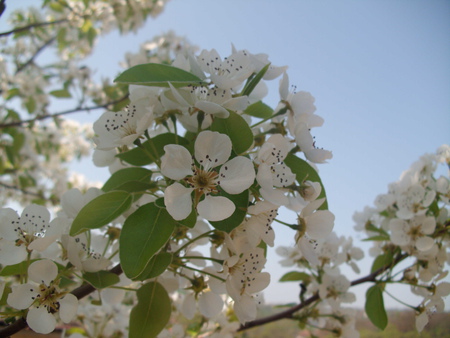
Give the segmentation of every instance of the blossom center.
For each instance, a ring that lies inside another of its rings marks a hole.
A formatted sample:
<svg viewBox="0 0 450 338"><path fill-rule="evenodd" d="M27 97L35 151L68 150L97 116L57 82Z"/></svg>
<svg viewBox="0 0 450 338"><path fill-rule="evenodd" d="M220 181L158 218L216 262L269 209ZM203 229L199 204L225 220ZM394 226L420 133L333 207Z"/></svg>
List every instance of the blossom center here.
<svg viewBox="0 0 450 338"><path fill-rule="evenodd" d="M197 191L205 194L214 193L218 192L217 186L219 183L217 179L219 175L218 173L212 170L210 171L203 170L195 167L193 176L189 177L186 179L189 185Z"/></svg>
<svg viewBox="0 0 450 338"><path fill-rule="evenodd" d="M47 286L44 284L40 284L38 292L36 299L40 304L40 305L45 307L49 313L53 313L58 311L60 307L59 300L62 297L63 293L60 293L54 285Z"/></svg>

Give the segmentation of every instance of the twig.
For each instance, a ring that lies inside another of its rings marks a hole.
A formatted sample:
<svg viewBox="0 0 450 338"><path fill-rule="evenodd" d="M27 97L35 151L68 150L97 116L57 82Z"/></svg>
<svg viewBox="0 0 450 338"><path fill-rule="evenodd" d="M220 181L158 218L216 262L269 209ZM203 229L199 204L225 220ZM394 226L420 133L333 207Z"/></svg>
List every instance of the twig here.
<svg viewBox="0 0 450 338"><path fill-rule="evenodd" d="M282 319L288 319L292 318L294 313L313 303L319 299L319 295L317 293L312 296L304 301L286 310L276 314L269 316L257 319L240 326L238 332L242 331ZM362 278L355 280L351 282L351 286L358 285L367 282L374 282L376 279L376 277L388 269L394 266L404 259L409 256L406 254L402 254L397 257L392 263L385 266Z"/></svg>
<svg viewBox="0 0 450 338"><path fill-rule="evenodd" d="M43 50L55 41L56 37L53 37L47 41L41 46L37 49L35 53L33 54L29 60L19 66L16 71L15 74L17 74L27 67L27 66L33 62L38 55Z"/></svg>
<svg viewBox="0 0 450 338"><path fill-rule="evenodd" d="M0 330L0 337L5 338L10 336L28 327L25 318L22 317L12 324ZM70 292L78 298L76 299L81 299L88 295L96 290L92 285L86 283ZM123 272L120 263L108 271L119 276Z"/></svg>
<svg viewBox="0 0 450 338"><path fill-rule="evenodd" d="M31 123L49 118L52 118L73 113L85 111L95 110L105 108L109 106L114 105L123 101L127 99L129 95L125 95L125 96L117 100L106 103L102 105L95 106L82 108L80 107L64 111L57 113L38 116L32 119L13 122L10 123L0 124L0 129L12 127L20 126L24 124Z"/></svg>
<svg viewBox="0 0 450 338"><path fill-rule="evenodd" d="M41 27L49 25L62 23L68 21L68 19L61 19L59 20L52 21L46 22L34 23L29 25L17 28L11 30L6 32L0 33L0 37L6 36L28 30L32 28L39 27Z"/></svg>

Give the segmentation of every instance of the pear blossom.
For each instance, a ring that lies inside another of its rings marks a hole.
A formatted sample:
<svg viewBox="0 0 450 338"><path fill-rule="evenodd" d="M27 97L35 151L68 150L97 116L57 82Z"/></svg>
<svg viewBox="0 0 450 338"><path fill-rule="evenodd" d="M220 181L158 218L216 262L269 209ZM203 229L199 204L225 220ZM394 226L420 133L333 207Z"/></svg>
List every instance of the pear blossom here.
<svg viewBox="0 0 450 338"><path fill-rule="evenodd" d="M325 202L325 198L322 198L311 202L306 206L303 209L298 217L299 231L296 236L297 240L301 238L305 233L313 240L324 239L330 234L333 228L335 216L328 210L318 210L319 207Z"/></svg>
<svg viewBox="0 0 450 338"><path fill-rule="evenodd" d="M78 299L73 295L59 290L58 269L55 263L50 260L45 259L32 262L28 269L28 277L37 284L28 283L12 286L12 292L8 295L7 302L11 307L21 310L30 308L27 314L27 322L30 328L38 333L47 334L54 330L57 322L54 314L58 313L61 320L65 323L69 323L76 315L78 306Z"/></svg>
<svg viewBox="0 0 450 338"><path fill-rule="evenodd" d="M264 256L264 250L260 248L256 248L239 255L235 255L225 260L223 267L223 272L226 276L226 286L228 293L234 300L234 310L240 322L244 323L254 319L256 316L256 303L252 295L265 289L270 284L270 274L266 272L260 272L265 265L266 259Z"/></svg>
<svg viewBox="0 0 450 338"><path fill-rule="evenodd" d="M153 121L153 111L152 107L148 107L146 111L138 110L135 105L131 104L118 112L112 112L108 111L102 114L98 120L94 124L94 131L97 135L94 139L98 149L105 150L109 150L118 147L131 145L137 139L149 128Z"/></svg>
<svg viewBox="0 0 450 338"><path fill-rule="evenodd" d="M230 138L226 135L210 131L203 131L198 136L195 142L195 158L198 164L194 162L191 155L187 149L179 145L166 145L164 149L165 153L161 159L161 173L168 178L185 183L188 187L178 182L172 184L165 189L164 200L168 212L175 220L182 220L189 216L194 206L197 210L198 214L205 219L211 221L219 221L230 217L235 209L234 203L225 196L211 196L218 193L220 188L230 194L240 194L253 184L255 173L251 160L243 156L239 156L229 159L231 154L232 146ZM194 198L190 196L194 191Z"/></svg>
<svg viewBox="0 0 450 338"><path fill-rule="evenodd" d="M319 294L320 298L327 301L334 310L338 310L340 307L340 303L343 302L350 303L355 301L356 299L354 294L347 291L350 287L350 281L343 275L338 275L334 276L329 274L325 274L322 278L321 284L319 286Z"/></svg>
<svg viewBox="0 0 450 338"><path fill-rule="evenodd" d="M34 250L42 252L60 236L64 232L66 225L62 220L55 219L50 222L50 214L46 207L34 204L32 204L23 209L20 218L15 210L9 208L4 208L0 209L0 253L0 264L5 265L17 264L26 259L28 253Z"/></svg>
<svg viewBox="0 0 450 338"><path fill-rule="evenodd" d="M259 163L258 172L256 178L261 187L260 192L264 198L274 204L282 205L287 203L287 198L282 190L272 189L275 187L282 188L286 187L294 182L296 177L288 166L286 166L283 162L287 155L290 147L289 141L280 134L274 134L266 140L259 151L255 162Z"/></svg>
<svg viewBox="0 0 450 338"><path fill-rule="evenodd" d="M402 246L413 246L421 251L425 251L429 249L434 245L434 239L428 236L434 232L436 225L436 219L430 216L420 215L421 216L416 216L408 221L396 218L392 219L389 224L392 233L391 237L391 241L395 244Z"/></svg>

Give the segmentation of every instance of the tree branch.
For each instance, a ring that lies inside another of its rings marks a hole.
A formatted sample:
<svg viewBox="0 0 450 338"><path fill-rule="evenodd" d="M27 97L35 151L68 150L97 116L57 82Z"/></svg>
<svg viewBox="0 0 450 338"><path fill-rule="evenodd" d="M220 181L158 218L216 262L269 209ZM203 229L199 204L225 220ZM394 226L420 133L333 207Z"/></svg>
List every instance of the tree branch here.
<svg viewBox="0 0 450 338"><path fill-rule="evenodd" d="M38 116L32 119L1 124L0 125L0 129L11 127L16 127L25 124L31 123L49 118L52 118L73 113L94 110L101 109L122 102L128 98L128 95L125 96L117 100L106 103L102 105L95 106L82 108L83 107L79 107L57 113Z"/></svg>
<svg viewBox="0 0 450 338"><path fill-rule="evenodd" d="M42 51L56 40L56 37L53 37L47 41L41 46L37 49L35 53L31 56L29 60L19 66L16 71L15 74L17 74L27 67L27 66L33 62L40 52L42 52Z"/></svg>
<svg viewBox="0 0 450 338"><path fill-rule="evenodd" d="M68 19L61 19L59 20L52 21L46 22L34 23L29 25L17 28L11 30L6 32L0 33L0 37L7 36L24 31L37 27L41 27L49 25L57 24L65 22L68 22Z"/></svg>
<svg viewBox="0 0 450 338"><path fill-rule="evenodd" d="M0 338L5 338L10 336L28 327L25 318L22 317L12 324L0 330ZM87 283L85 283L80 286L72 291L71 293L77 297L77 299L81 299L88 295L96 290L93 286ZM123 272L120 263L108 271L118 275L119 275Z"/></svg>
<svg viewBox="0 0 450 338"><path fill-rule="evenodd" d="M293 314L320 299L319 295L317 293L312 296L303 302L296 305L286 310L276 314L254 320L245 324L240 326L238 332L246 330L255 327L259 326L282 319L288 319L293 318ZM406 254L400 254L392 263L380 268L368 275L362 278L355 280L351 282L351 286L358 285L367 282L374 282L379 275L388 269L393 267L404 259L409 256Z"/></svg>

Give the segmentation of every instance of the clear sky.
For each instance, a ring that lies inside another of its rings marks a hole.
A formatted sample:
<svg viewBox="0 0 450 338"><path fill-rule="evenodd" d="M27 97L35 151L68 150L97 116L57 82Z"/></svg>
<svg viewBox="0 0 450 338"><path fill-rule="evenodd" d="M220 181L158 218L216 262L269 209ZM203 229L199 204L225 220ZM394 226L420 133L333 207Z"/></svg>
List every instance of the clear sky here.
<svg viewBox="0 0 450 338"><path fill-rule="evenodd" d="M329 207L336 216L335 230L339 236L354 234L352 216L354 212L372 204L377 194L386 192L388 183L397 180L400 174L425 152L434 152L441 144L450 142L450 2L433 0L311 1L228 0L224 1L198 0L171 0L159 17L148 22L136 35L131 34L121 38L116 33L110 34L100 40L89 64L99 75L113 78L121 69L118 65L126 51L136 52L140 44L156 35L169 30L186 37L194 44L206 49L215 48L223 57L230 53L232 43L239 49L246 49L253 53L267 53L274 65L287 65L291 84L296 85L297 89L311 92L316 99L317 113L325 119L324 126L315 130L317 145L333 151L334 158L327 164L320 165L319 170L327 191ZM273 283L266 293L266 299L271 302L294 301L299 289L294 283L290 286ZM270 251L268 271L273 272L274 282L286 271L278 268L279 257ZM276 245L293 243L293 232L279 231L276 225ZM105 170L89 168L82 171L92 180L104 180ZM271 86L272 93L266 102L275 105L278 93L278 79ZM21 0L7 3L9 10L17 6L26 6L36 1ZM363 289L358 288L358 306L364 306ZM77 115L79 121L93 121L91 116ZM362 269L366 274L371 266L368 259ZM398 306L386 297L386 306Z"/></svg>

